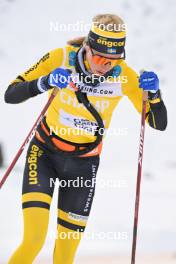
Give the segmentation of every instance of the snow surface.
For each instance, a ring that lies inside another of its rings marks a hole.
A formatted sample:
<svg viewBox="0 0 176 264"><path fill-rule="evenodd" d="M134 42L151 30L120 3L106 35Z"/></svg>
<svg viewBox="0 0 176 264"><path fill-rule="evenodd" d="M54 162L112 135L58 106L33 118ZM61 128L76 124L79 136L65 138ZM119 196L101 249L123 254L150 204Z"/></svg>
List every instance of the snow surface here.
<svg viewBox="0 0 176 264"><path fill-rule="evenodd" d="M175 251L176 239L176 213L175 208L176 170L175 147L176 149L175 130L176 126L174 117L175 105L175 57L176 36L175 32L176 24L175 16L176 12L176 0L159 0L151 1L143 0L95 1L91 0L87 3L80 0L71 1L67 0L62 2L58 1L34 0L27 1L17 0L10 1L0 0L0 67L1 71L0 86L0 100L1 128L0 141L3 143L7 167L24 139L46 101L46 94L42 95L18 105L8 105L4 103L3 98L6 87L15 77L28 68L50 49L64 46L66 41L73 37L86 34L86 32L55 32L50 30L50 22L75 23L79 21L90 24L91 17L98 13L116 13L122 16L128 25L127 58L128 63L137 71L144 68L154 70L159 74L164 100L168 109L169 122L167 131L163 132L156 131L146 126L144 156L144 163L140 212L138 248L139 252L161 253L166 251L171 253ZM140 122L140 117L128 99L124 98L115 112L113 116L111 127L127 130L127 134L122 136L109 136L105 141L98 177L102 180L112 179L113 181L125 183L122 188L103 188L98 186L88 227L86 232L126 232L127 239L114 240L100 239L88 240L84 239L80 246L79 254L86 255L122 253L130 253L132 233L135 189L139 138ZM20 199L21 192L22 172L25 156L24 152L15 169L10 176L0 193L0 209L1 213L0 238L0 262L5 263L12 252L20 241L22 233L22 217ZM56 205L54 201L52 208L50 227L46 244L35 263L45 256L50 258L51 263L56 223Z"/></svg>

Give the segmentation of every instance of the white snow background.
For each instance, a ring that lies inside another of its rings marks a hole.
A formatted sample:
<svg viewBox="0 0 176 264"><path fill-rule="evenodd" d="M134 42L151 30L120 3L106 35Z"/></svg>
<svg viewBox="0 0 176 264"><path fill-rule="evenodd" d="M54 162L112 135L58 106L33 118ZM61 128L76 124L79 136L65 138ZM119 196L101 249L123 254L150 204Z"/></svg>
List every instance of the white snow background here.
<svg viewBox="0 0 176 264"><path fill-rule="evenodd" d="M92 17L98 13L116 13L123 17L128 26L128 34L126 51L128 64L138 71L142 69L153 70L158 73L163 96L168 112L168 128L164 133L146 127L142 184L141 193L138 242L137 247L139 253L159 253L168 252L172 254L176 251L176 212L175 208L176 194L176 159L175 151L176 147L175 132L176 125L174 116L176 91L175 86L175 72L176 22L175 18L176 12L176 0L157 0L153 1L141 0L95 1L91 0L88 2L79 0L71 1L67 0L61 1L32 0L28 1L16 0L0 0L0 137L0 141L3 145L5 154L5 167L7 167L13 158L44 105L47 98L46 94L36 97L21 104L16 105L4 104L4 92L11 80L28 68L39 59L48 51L55 48L64 46L67 40L76 36L84 35L88 32L60 31L50 31L50 22L67 23L90 23ZM110 136L106 138L101 159L101 165L98 174L99 179L104 180L110 179L124 185L118 188L97 186L97 190L89 222L86 231L100 234L100 232L126 232L127 240L99 239L89 240L83 239L79 249L78 255L111 254L130 254L131 248L137 166L140 125L140 117L128 99L124 98L115 112L112 120L111 127L127 130L127 134L122 136ZM22 216L20 200L21 192L22 174L25 158L25 151L0 192L0 211L1 215L0 234L0 263L6 263L9 257L20 241L22 236ZM56 224L56 194L52 207L50 224L46 243L35 263L46 257L52 262L52 254ZM0 171L2 177L5 169Z"/></svg>

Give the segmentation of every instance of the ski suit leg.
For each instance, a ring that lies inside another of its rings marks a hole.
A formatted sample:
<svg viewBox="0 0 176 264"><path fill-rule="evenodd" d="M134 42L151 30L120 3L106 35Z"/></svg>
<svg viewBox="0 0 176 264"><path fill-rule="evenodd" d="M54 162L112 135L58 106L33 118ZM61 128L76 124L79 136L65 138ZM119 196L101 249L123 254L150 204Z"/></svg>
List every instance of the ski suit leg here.
<svg viewBox="0 0 176 264"><path fill-rule="evenodd" d="M94 157L90 157L82 158L81 157L67 158L64 164L63 170L62 174L60 178L60 187L58 201L58 224L57 228L58 232L53 256L54 260L54 264L72 264L74 260L75 254L84 231L91 208L92 203L94 195L95 187L96 175L99 164L99 155Z"/></svg>
<svg viewBox="0 0 176 264"><path fill-rule="evenodd" d="M54 187L50 187L50 177L55 178L56 176L55 172L52 167L51 162L47 155L44 149L38 143L35 138L31 142L27 152L26 163L24 171L23 184L22 206L23 208L24 230L23 239L21 244L9 260L8 264L21 264L19 263L31 264L41 249L44 243L47 230L48 226L49 212Z"/></svg>

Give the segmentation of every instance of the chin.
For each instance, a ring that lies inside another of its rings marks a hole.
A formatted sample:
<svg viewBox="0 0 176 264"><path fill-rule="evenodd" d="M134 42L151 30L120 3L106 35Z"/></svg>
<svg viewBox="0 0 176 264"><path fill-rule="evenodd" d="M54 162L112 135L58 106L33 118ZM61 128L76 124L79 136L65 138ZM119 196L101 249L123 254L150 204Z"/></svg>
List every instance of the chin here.
<svg viewBox="0 0 176 264"><path fill-rule="evenodd" d="M96 74L101 76L105 74L107 72L96 71Z"/></svg>

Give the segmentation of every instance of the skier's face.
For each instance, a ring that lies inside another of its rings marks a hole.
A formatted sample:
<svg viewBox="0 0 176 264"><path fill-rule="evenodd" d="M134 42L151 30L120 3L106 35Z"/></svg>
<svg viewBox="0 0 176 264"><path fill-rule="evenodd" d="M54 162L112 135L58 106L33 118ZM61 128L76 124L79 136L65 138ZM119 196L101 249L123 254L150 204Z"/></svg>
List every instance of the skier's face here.
<svg viewBox="0 0 176 264"><path fill-rule="evenodd" d="M87 45L85 46L86 52L86 58L89 64L91 72L94 74L103 75L107 72L111 70L115 65L117 65L118 60L121 58L121 55L111 55L98 52L92 49Z"/></svg>

